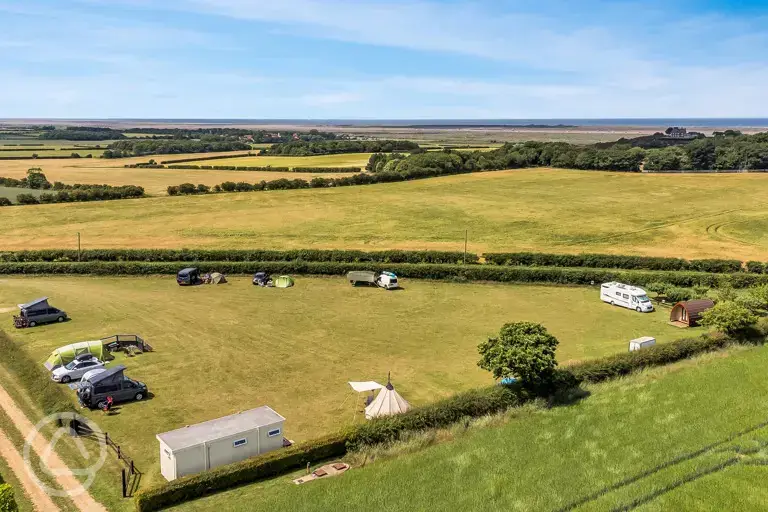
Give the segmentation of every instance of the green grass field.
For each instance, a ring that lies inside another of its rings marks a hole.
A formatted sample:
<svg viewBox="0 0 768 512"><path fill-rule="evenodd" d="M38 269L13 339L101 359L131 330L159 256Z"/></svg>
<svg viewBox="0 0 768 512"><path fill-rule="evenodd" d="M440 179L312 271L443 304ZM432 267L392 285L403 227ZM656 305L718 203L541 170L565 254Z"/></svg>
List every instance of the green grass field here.
<svg viewBox="0 0 768 512"><path fill-rule="evenodd" d="M267 403L287 418L286 436L297 441L317 437L354 421L354 396L346 382L350 380L384 380L389 370L401 393L413 404L424 404L460 391L492 383L490 375L476 366L478 344L508 321L527 320L544 323L560 340L559 361L578 360L627 350L627 340L644 335L656 336L660 342L694 334L668 325L666 310L645 315L601 303L596 288L483 284L458 284L405 280L403 291L389 292L374 288L352 288L344 278L298 278L296 286L287 290L255 288L246 277L235 277L228 285L181 288L172 277L116 278L62 277L21 277L0 279L0 319L8 326L16 304L44 295L73 318L70 322L8 332L35 359L42 362L52 350L66 344L120 333L139 334L155 347L156 352L118 360L128 366L128 375L147 383L155 397L147 402L125 405L118 416L93 415L101 427L115 437L144 473L144 484L160 482L155 434Z"/></svg>
<svg viewBox="0 0 768 512"><path fill-rule="evenodd" d="M764 378L768 349L763 347L722 354L709 355L586 389L591 395L574 405L545 410L528 409L508 415L507 424L471 430L455 440L390 460L379 461L330 480L295 487L287 476L237 489L171 509L181 511L226 510L230 511L413 510L545 510L631 510L654 511L679 510L764 510L768 495L763 483L768 475L768 383Z"/></svg>
<svg viewBox="0 0 768 512"><path fill-rule="evenodd" d="M34 210L13 209L5 212L0 247L11 250L72 247L74 232L81 232L84 247L150 247L267 248L422 249L462 250L465 228L468 232L470 252L501 251L594 252L699 258L722 257L768 260L768 203L762 199L768 192L768 179L760 174L708 175L659 175L537 169L490 172L367 186L214 195L199 197L165 197L97 203L33 206ZM55 173L63 175L75 173L87 183L100 183L100 178L142 183L138 176L156 180L153 191L172 182L205 180L208 171L181 171L171 178L152 169L93 169L64 167ZM245 172L221 171L236 181L261 179ZM17 172L23 176L22 164L16 164Z"/></svg>
<svg viewBox="0 0 768 512"><path fill-rule="evenodd" d="M371 153L348 153L342 154L301 157L281 156L262 156L244 157L225 159L207 160L184 162L184 164L195 165L217 165L290 167L357 167L364 168L370 157Z"/></svg>
<svg viewBox="0 0 768 512"><path fill-rule="evenodd" d="M44 192L44 190L23 188L11 187L6 187L0 186L0 197L3 197L7 198L14 203L17 203L16 199L19 194L31 194L37 197Z"/></svg>

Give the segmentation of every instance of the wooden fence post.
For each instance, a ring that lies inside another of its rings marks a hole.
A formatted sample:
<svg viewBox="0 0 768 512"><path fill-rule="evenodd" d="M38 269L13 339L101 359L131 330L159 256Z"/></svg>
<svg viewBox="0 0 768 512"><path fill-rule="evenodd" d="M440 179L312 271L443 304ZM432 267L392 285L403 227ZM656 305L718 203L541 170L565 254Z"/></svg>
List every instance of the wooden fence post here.
<svg viewBox="0 0 768 512"><path fill-rule="evenodd" d="M135 474L135 469L133 460L131 460L130 467L130 474L133 475Z"/></svg>
<svg viewBox="0 0 768 512"><path fill-rule="evenodd" d="M122 460L121 449L119 445L117 445L117 455L119 460Z"/></svg>
<svg viewBox="0 0 768 512"><path fill-rule="evenodd" d="M121 469L122 481L122 492L123 498L127 498L127 484L126 473L125 469Z"/></svg>

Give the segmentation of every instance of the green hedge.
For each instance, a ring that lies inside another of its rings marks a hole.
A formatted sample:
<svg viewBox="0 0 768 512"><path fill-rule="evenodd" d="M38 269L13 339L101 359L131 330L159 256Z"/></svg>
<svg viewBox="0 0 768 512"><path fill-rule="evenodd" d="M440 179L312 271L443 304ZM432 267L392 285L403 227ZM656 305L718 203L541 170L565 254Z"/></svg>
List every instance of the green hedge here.
<svg viewBox="0 0 768 512"><path fill-rule="evenodd" d="M687 338L642 349L638 351L622 353L596 359L588 360L565 368L580 382L599 382L623 376L642 369L672 363L703 353L721 349L737 340L721 335L704 335L697 338Z"/></svg>
<svg viewBox="0 0 768 512"><path fill-rule="evenodd" d="M281 474L305 467L309 463L313 463L344 455L347 451L346 446L347 436L344 432L303 443L300 443L288 448L267 453L247 460L224 466L202 473L182 478L160 486L141 490L135 494L136 511L149 512L194 499L222 490Z"/></svg>
<svg viewBox="0 0 768 512"><path fill-rule="evenodd" d="M414 263L457 264L463 261L464 253L445 251L412 251L394 250L376 251L303 249L279 251L275 250L263 250L149 249L91 249L80 252L80 261L133 261L156 262L201 261L231 262L278 261L348 262ZM37 250L13 252L0 252L0 262L39 262L78 261L77 250L55 250ZM467 263L478 263L479 259L476 254L467 253Z"/></svg>
<svg viewBox="0 0 768 512"><path fill-rule="evenodd" d="M368 262L357 263L341 262L276 261L260 262L218 262L193 260L180 262L0 262L0 274L83 274L106 275L146 275L159 274L174 275L181 267L194 266L203 271L216 271L229 274L249 274L259 271L271 273L307 275L343 275L352 270L394 271L398 276L405 278L442 280L447 279L478 281L587 285L610 281L626 282L641 286L654 282L661 282L684 287L702 286L717 287L727 282L735 288L744 288L755 285L768 283L768 274L752 274L746 273L720 274L696 272L649 271L636 270L541 267L513 267L477 265L423 264Z"/></svg>
<svg viewBox="0 0 768 512"><path fill-rule="evenodd" d="M0 512L17 512L18 508L17 504L15 500L13 490L10 485L2 483L0 482Z"/></svg>
<svg viewBox="0 0 768 512"><path fill-rule="evenodd" d="M275 476L303 467L308 463L319 462L344 455L347 451L396 440L405 432L445 427L467 418L497 413L520 405L534 397L517 386L491 386L465 392L431 404L414 408L404 414L378 418L339 433L192 476L183 478L164 485L139 491L135 499L137 512L151 512L167 506L198 498L217 491ZM580 363L559 369L557 383L563 383L560 389L555 388L554 392L566 390L582 382L599 382L623 376L642 369L673 363L698 354L721 349L736 341L727 337L706 335L699 338L684 339L644 349Z"/></svg>
<svg viewBox="0 0 768 512"><path fill-rule="evenodd" d="M357 167L293 167L292 171L299 173L354 173L361 172L363 168Z"/></svg>
<svg viewBox="0 0 768 512"><path fill-rule="evenodd" d="M71 401L60 385L53 382L41 363L33 359L4 332L0 330L0 362L14 377L16 381L27 391L29 395L46 415L61 412L74 411Z"/></svg>
<svg viewBox="0 0 768 512"><path fill-rule="evenodd" d="M742 262L738 260L714 259L689 260L674 258L597 254L556 254L525 252L516 253L485 253L484 257L487 263L501 265L543 266L564 267L616 268L621 269L663 270L680 271L693 271L719 273L730 273L742 271Z"/></svg>
<svg viewBox="0 0 768 512"><path fill-rule="evenodd" d="M431 404L414 408L403 414L378 418L360 425L351 431L348 438L348 449L354 450L371 445L394 441L405 431L417 431L448 426L468 417L478 417L499 412L521 404L529 398L518 386L492 386L486 388L471 390Z"/></svg>
<svg viewBox="0 0 768 512"><path fill-rule="evenodd" d="M212 160L219 159L223 159L254 156L257 155L249 151L248 153L233 154L198 157L192 157L160 161L159 164L167 164L180 163L194 161Z"/></svg>

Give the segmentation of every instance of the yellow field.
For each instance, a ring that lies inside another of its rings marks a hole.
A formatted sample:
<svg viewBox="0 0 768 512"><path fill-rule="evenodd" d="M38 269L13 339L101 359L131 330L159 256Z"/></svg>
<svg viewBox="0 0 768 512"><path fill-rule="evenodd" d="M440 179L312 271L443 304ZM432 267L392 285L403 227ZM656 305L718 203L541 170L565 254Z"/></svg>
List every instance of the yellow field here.
<svg viewBox="0 0 768 512"><path fill-rule="evenodd" d="M192 157L195 155L154 155L142 157L123 159L109 159L19 160L0 161L0 177L23 178L30 167L40 167L51 182L60 181L69 184L80 183L118 185L130 184L143 186L149 195L165 195L168 186L186 182L201 183L210 186L227 181L245 181L253 183L263 180L267 181L282 178L299 178L308 180L318 176L345 176L349 174L333 173L329 174L315 173L311 174L239 171L185 170L124 168L124 165L148 161L151 157L157 161L178 158ZM202 162L206 165L226 165L218 163L226 160L211 160ZM220 153L203 154L208 157ZM300 165L309 166L318 166L308 163Z"/></svg>
<svg viewBox="0 0 768 512"><path fill-rule="evenodd" d="M184 164L197 165L224 165L247 166L304 167L357 167L364 168L370 157L371 153L355 153L351 154L326 155L303 157L277 156L260 156L213 160L207 160L188 162Z"/></svg>
<svg viewBox="0 0 768 512"><path fill-rule="evenodd" d="M431 249L462 250L465 228L469 231L470 251L497 251L596 252L697 258L712 257L768 260L768 179L761 174L708 175L655 175L538 169L479 173L397 183L337 188L258 192L187 197L169 197L89 203L44 205L8 208L2 211L4 228L0 234L0 247L11 250L73 247L76 231L81 233L84 247L150 247L266 248ZM233 171L235 178L249 173Z"/></svg>

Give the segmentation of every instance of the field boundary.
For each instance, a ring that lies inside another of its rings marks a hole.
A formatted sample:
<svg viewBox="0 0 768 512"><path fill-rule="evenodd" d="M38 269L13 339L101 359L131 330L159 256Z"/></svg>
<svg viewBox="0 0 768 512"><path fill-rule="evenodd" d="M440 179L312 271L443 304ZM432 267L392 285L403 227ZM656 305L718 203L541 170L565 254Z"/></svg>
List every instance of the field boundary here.
<svg viewBox="0 0 768 512"><path fill-rule="evenodd" d="M682 287L704 286L716 288L725 285L742 288L768 283L768 274L744 273L715 273L684 271L662 271L582 268L439 264L388 263L374 262L359 263L341 262L273 261L222 262L206 261L150 262L111 262L94 261L90 262L0 262L0 275L25 274L98 275L104 276L129 275L174 275L183 267L197 267L203 272L219 272L227 274L244 275L265 272L273 274L344 276L349 271L364 269L374 271L393 271L400 277L416 279L451 280L455 282L478 281L513 283L546 283L568 285L593 285L612 281L627 282L642 286L651 283L665 283Z"/></svg>

